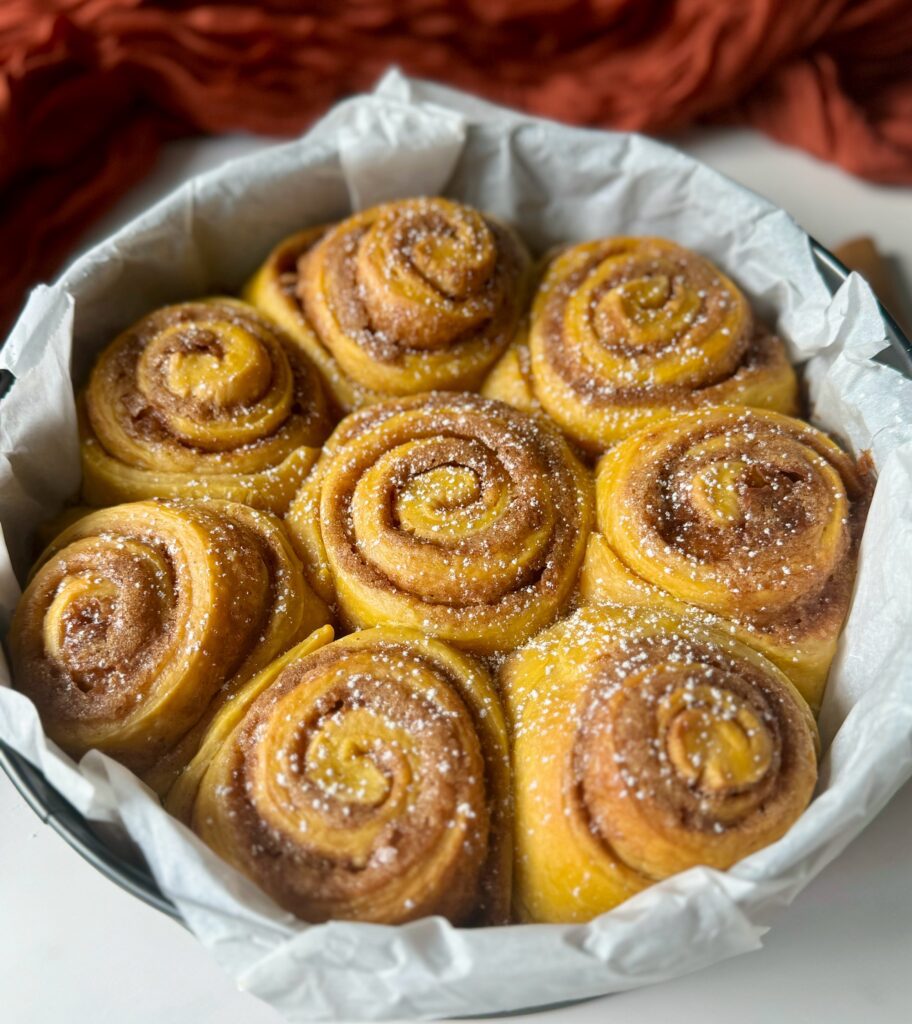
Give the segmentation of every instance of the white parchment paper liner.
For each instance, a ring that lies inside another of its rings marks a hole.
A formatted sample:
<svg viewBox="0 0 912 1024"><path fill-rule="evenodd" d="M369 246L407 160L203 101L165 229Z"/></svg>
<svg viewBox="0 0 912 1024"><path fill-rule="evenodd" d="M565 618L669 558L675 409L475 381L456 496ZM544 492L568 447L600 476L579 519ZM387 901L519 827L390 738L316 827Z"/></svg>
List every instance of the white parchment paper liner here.
<svg viewBox="0 0 912 1024"><path fill-rule="evenodd" d="M675 150L637 136L577 130L518 115L393 73L373 95L343 103L300 140L234 161L192 180L75 263L54 286L35 289L0 358L17 380L0 407L0 521L8 550L0 550L0 613L4 632L27 565L33 525L54 512L78 486L78 449L71 377L81 383L98 349L132 320L162 303L238 288L276 242L294 229L344 216L350 209L401 196L444 192L515 222L533 249L615 233L666 235L707 255L736 279L807 367L815 420L857 450L872 449L880 475L862 547L856 595L831 678L821 720L826 748L818 797L784 839L723 873L698 868L667 880L586 926L532 926L462 931L434 918L397 928L340 923L309 927L293 920L168 816L129 771L94 751L77 766L44 737L32 702L10 688L5 664L0 670L0 736L29 759L86 816L122 827L142 851L163 892L176 904L188 925L240 984L297 1021L486 1014L597 995L657 982L758 947L773 908L789 901L869 822L912 771L912 383L870 358L886 346L883 324L868 286L854 274L832 298L813 264L808 238L783 211Z"/></svg>

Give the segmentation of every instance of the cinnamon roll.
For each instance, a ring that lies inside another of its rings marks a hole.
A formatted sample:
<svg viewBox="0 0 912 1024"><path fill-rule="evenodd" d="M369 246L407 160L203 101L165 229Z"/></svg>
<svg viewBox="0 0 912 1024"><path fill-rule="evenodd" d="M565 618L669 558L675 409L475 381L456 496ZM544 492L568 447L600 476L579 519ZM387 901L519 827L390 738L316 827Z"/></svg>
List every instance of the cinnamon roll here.
<svg viewBox="0 0 912 1024"><path fill-rule="evenodd" d="M379 399L380 395L346 375L330 350L321 342L306 312L300 292L301 270L313 248L330 228L329 224L293 233L277 245L243 290L243 298L278 323L319 370L333 408L343 414Z"/></svg>
<svg viewBox="0 0 912 1024"><path fill-rule="evenodd" d="M514 647L553 620L566 605L574 588L591 523L593 503L591 477L556 430L544 420L474 395L439 393L389 400L363 409L340 422L286 518L315 590L336 607L346 625L357 628L390 623L413 626L482 655Z"/></svg>
<svg viewBox="0 0 912 1024"><path fill-rule="evenodd" d="M855 461L824 434L805 423L770 411L730 407L677 416L648 427L619 444L601 459L597 476L597 532L590 541L581 582L583 599L645 604L679 610L690 605L713 620L723 620L733 634L757 649L786 672L814 709L818 709L853 587L858 547L872 484L867 464Z"/></svg>
<svg viewBox="0 0 912 1024"><path fill-rule="evenodd" d="M706 259L665 239L616 237L573 246L558 254L549 265L533 302L527 355L522 345L508 352L484 386L485 395L516 403L522 409L538 402L571 438L590 452L597 453L639 428L673 413L710 405L737 404L764 407L792 415L798 411L798 383L781 341L756 322L741 290Z"/></svg>
<svg viewBox="0 0 912 1024"><path fill-rule="evenodd" d="M16 686L36 703L46 733L74 758L95 747L111 755L164 791L198 746L200 724L268 662L328 619L328 610L303 579L300 564L280 523L273 516L233 503L214 501L146 501L95 511L66 529L41 556L14 615L9 639Z"/></svg>
<svg viewBox="0 0 912 1024"><path fill-rule="evenodd" d="M355 215L316 238L309 233L291 237L275 251L247 289L250 300L275 313L281 306L284 324L293 322L295 336L321 369L339 407L347 412L383 396L412 394L435 389L474 390L515 334L528 288L529 259L521 242L507 227L469 207L440 197L394 201Z"/></svg>
<svg viewBox="0 0 912 1024"><path fill-rule="evenodd" d="M520 920L558 923L588 921L657 881L698 864L723 869L783 836L809 803L816 783L816 728L810 710L785 675L761 655L725 635L676 616L647 609L605 605L585 607L510 656L502 669L501 688L512 734L515 799L515 896Z"/></svg>
<svg viewBox="0 0 912 1024"><path fill-rule="evenodd" d="M254 699L224 708L196 759L168 802L188 816L193 828L214 850L256 882L284 908L309 922L344 919L393 924L438 913L457 924L506 922L509 913L511 852L508 751L505 725L498 699L485 669L447 645L406 628L377 628L351 635L326 646L310 641L308 650L292 651L250 684Z"/></svg>
<svg viewBox="0 0 912 1024"><path fill-rule="evenodd" d="M279 328L249 306L236 300L217 298L169 306L149 314L117 338L98 358L83 399L81 421L84 499L93 506L153 497L210 497L238 501L282 514L314 461L331 427L319 374L307 358L292 345Z"/></svg>

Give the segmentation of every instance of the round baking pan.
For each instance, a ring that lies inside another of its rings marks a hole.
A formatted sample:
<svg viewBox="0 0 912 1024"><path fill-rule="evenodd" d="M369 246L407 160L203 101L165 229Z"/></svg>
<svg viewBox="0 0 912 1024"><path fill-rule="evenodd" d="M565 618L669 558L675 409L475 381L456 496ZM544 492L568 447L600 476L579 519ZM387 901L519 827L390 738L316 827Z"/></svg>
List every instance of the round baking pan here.
<svg viewBox="0 0 912 1024"><path fill-rule="evenodd" d="M93 829L91 824L51 787L40 772L23 757L0 742L0 764L22 796L43 822L56 831L68 844L97 869L122 888L159 910L180 921L180 916L175 906L164 896L144 863L131 860L109 847ZM912 343L889 313L881 308L891 348L878 357L912 378ZM821 274L833 292L850 272L835 256L812 239L814 255Z"/></svg>

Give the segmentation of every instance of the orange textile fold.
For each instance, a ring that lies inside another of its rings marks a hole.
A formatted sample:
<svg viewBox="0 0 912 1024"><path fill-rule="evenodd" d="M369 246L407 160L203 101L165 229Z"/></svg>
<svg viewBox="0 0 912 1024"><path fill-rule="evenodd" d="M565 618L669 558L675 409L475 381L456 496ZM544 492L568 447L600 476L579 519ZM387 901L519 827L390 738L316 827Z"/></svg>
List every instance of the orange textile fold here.
<svg viewBox="0 0 912 1024"><path fill-rule="evenodd" d="M394 63L410 74L441 80L500 102L569 122L667 134L695 122L743 122L861 176L884 182L912 184L912 4L907 0L470 0L264 0L258 3L152 3L141 0L8 0L0 5L0 328L7 326L31 284L53 272L82 232L101 211L146 171L162 141L181 135L242 130L272 135L295 135L339 97L370 86Z"/></svg>

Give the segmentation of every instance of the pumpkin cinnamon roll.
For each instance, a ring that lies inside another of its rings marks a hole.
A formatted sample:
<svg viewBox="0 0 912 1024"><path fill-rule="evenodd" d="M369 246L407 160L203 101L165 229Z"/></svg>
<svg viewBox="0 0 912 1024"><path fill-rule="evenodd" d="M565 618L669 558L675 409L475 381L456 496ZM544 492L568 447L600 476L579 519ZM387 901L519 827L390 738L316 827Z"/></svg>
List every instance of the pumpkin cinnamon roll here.
<svg viewBox="0 0 912 1024"><path fill-rule="evenodd" d="M852 459L823 433L798 420L767 411L730 407L674 417L642 430L608 452L600 462L597 477L598 532L590 541L581 582L583 599L653 605L674 609L690 606L726 623L726 629L763 653L786 672L814 709L820 705L829 669L851 597L859 542L873 482L867 466Z"/></svg>
<svg viewBox="0 0 912 1024"><path fill-rule="evenodd" d="M294 335L320 368L339 407L347 412L383 396L412 394L432 390L474 390L514 336L526 296L530 262L521 241L505 226L465 205L441 198L421 198L388 203L357 214L325 232L317 241L311 233L297 235L278 246L245 293L253 302L275 313L282 309L282 322L294 327Z"/></svg>
<svg viewBox="0 0 912 1024"><path fill-rule="evenodd" d="M315 640L283 657L249 685L254 699L225 707L169 805L187 816L193 828L215 851L256 882L283 907L308 922L342 919L395 924L438 913L454 923L504 923L509 916L511 851L508 748L503 714L489 677L481 666L443 643L410 629L377 627L322 646Z"/></svg>
<svg viewBox="0 0 912 1024"><path fill-rule="evenodd" d="M282 514L314 461L331 425L319 373L274 324L244 303L229 299L209 299L166 307L149 314L118 337L98 358L84 395L81 420L84 499L91 504L104 505L150 497L210 497L233 500Z"/></svg>
<svg viewBox="0 0 912 1024"><path fill-rule="evenodd" d="M608 605L585 607L509 657L502 669L501 687L512 735L515 803L515 909L521 920L558 923L587 921L664 878L699 864L722 870L783 836L809 803L816 783L816 728L810 710L785 675L761 655L727 636L665 612Z"/></svg>
<svg viewBox="0 0 912 1024"><path fill-rule="evenodd" d="M571 438L590 452L598 453L642 426L674 413L709 405L734 404L764 407L792 415L798 412L798 383L782 342L757 323L741 290L706 259L665 239L617 237L576 245L558 254L548 266L533 302L528 347L508 351L485 385L483 393L528 408L538 402Z"/></svg>
<svg viewBox="0 0 912 1024"><path fill-rule="evenodd" d="M273 319L302 350L320 372L325 389L334 409L344 414L380 398L377 394L346 375L330 350L320 341L306 312L300 292L301 270L313 248L329 229L329 224L293 233L277 245L243 290L243 298Z"/></svg>
<svg viewBox="0 0 912 1024"><path fill-rule="evenodd" d="M357 628L385 624L410 625L484 655L516 646L554 619L566 604L575 585L594 511L591 478L557 430L544 420L474 395L440 392L385 401L354 413L339 424L285 519L316 591L337 608L344 623Z"/></svg>
<svg viewBox="0 0 912 1024"><path fill-rule="evenodd" d="M94 747L112 755L162 792L198 746L200 723L266 664L328 619L328 609L303 580L300 564L280 523L271 515L226 501L146 501L95 511L66 529L42 555L15 612L9 637L16 686L36 703L46 733L75 758Z"/></svg>

